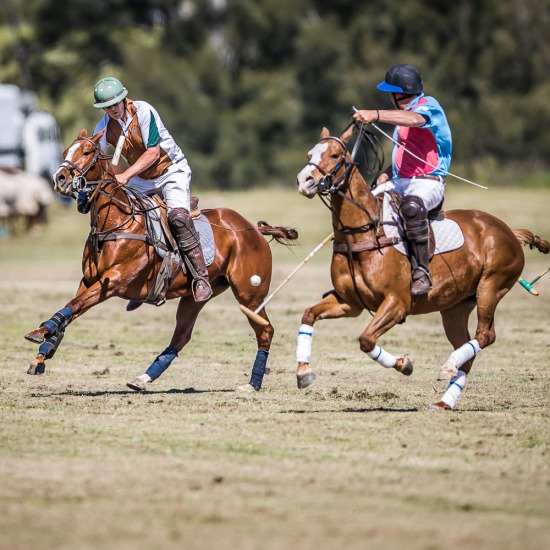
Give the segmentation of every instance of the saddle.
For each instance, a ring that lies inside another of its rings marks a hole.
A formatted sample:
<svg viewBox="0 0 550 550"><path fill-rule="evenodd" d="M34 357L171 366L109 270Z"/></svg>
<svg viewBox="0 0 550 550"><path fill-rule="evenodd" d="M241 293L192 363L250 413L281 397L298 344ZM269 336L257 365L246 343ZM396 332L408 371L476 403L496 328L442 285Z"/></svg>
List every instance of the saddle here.
<svg viewBox="0 0 550 550"><path fill-rule="evenodd" d="M430 230L429 245L429 255L430 259L435 255L451 251L460 248L464 243L464 236L459 226L456 222L445 217L442 200L436 207L428 212L428 217ZM394 245L395 249L402 254L408 257L409 255L406 243L405 233L401 219L399 215L399 208L402 197L397 193L390 191L378 196L379 204L382 204L382 215L384 231L387 238L397 239L397 241Z"/></svg>
<svg viewBox="0 0 550 550"><path fill-rule="evenodd" d="M112 233L99 237L99 244L105 241L124 239L141 240L151 245L162 260L161 266L158 273L144 302L158 306L165 303L168 290L172 284L180 270L185 274L189 273L191 269L187 256L182 257L168 224L166 205L161 197L155 194L146 196L134 190L127 189L128 195L136 205L136 209L144 215L146 223L146 234L118 233ZM212 265L215 254L215 242L212 228L209 220L201 211L198 206L199 199L192 196L190 214L199 235L206 266Z"/></svg>

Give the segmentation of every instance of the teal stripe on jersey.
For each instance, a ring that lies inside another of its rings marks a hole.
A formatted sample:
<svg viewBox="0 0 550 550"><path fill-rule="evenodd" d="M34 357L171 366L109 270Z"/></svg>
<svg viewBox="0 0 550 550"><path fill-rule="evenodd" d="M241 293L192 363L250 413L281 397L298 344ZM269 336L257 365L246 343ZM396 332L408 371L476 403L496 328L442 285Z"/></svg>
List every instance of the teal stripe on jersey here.
<svg viewBox="0 0 550 550"><path fill-rule="evenodd" d="M155 147L161 140L161 139L156 122L155 118L153 113L151 111L150 115L150 119L149 132L148 141L145 148Z"/></svg>

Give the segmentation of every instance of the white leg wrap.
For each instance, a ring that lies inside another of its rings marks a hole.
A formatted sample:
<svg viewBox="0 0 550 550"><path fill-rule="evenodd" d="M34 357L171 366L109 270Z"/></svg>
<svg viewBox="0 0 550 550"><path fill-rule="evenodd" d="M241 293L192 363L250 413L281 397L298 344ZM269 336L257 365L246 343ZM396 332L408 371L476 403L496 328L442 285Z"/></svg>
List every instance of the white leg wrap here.
<svg viewBox="0 0 550 550"><path fill-rule="evenodd" d="M396 365L397 358L391 354L385 351L384 349L377 345L376 344L372 351L366 353L368 356L379 363L381 365L386 368L392 368Z"/></svg>
<svg viewBox="0 0 550 550"><path fill-rule="evenodd" d="M310 363L312 347L313 326L302 324L299 329L297 341L296 358L298 362Z"/></svg>
<svg viewBox="0 0 550 550"><path fill-rule="evenodd" d="M139 376L138 379L142 380L145 383L149 383L151 381L151 377L150 376L146 374L143 374Z"/></svg>
<svg viewBox="0 0 550 550"><path fill-rule="evenodd" d="M476 356L481 350L478 342L475 338L463 345L459 348L455 350L450 354L449 359L453 360L454 364L459 368L469 360Z"/></svg>
<svg viewBox="0 0 550 550"><path fill-rule="evenodd" d="M450 383L446 391L440 400L449 405L453 410L456 405L461 393L464 388L466 384L467 375L462 371L458 371L458 375L450 380Z"/></svg>

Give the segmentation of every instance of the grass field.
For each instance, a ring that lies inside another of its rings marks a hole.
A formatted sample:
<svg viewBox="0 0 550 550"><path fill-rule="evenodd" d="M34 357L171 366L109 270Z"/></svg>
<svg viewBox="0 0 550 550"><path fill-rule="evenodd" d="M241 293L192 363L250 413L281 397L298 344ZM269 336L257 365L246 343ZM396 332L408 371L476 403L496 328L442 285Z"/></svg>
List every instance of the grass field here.
<svg viewBox="0 0 550 550"><path fill-rule="evenodd" d="M27 376L26 369L38 350L22 337L71 300L80 277L80 256L88 228L88 218L58 206L44 233L0 242L0 336L2 343L0 362L0 549L184 548L189 549L398 549L546 549L550 538L550 430L549 425L550 327L550 274L535 284L541 295L535 298L517 285L498 307L496 321L497 343L480 354L455 412L430 413L425 406L440 397L445 388L436 379L438 367L450 351L437 314L411 318L382 338L382 345L394 354L407 353L416 365L411 378L383 369L359 351L357 338L370 319L367 312L357 319L329 321L316 325L312 363L318 379L308 390L297 390L295 378L295 343L302 312L330 288L328 246L315 256L280 292L267 308L276 330L263 390L252 395L236 393L233 388L248 381L256 349L253 333L229 292L209 304L198 320L193 340L147 394L134 394L124 383L143 371L170 340L177 303L126 313L122 299L103 303L70 326L60 348L42 376ZM331 230L329 214L319 200L309 201L292 190L273 190L200 196L202 207L232 206L251 220L298 227L301 237L292 250L274 244L273 290ZM495 214L514 227L525 227L550 239L549 190L481 190L453 185L447 193L446 208L478 208ZM525 277L529 281L548 267L550 258L528 250Z"/></svg>

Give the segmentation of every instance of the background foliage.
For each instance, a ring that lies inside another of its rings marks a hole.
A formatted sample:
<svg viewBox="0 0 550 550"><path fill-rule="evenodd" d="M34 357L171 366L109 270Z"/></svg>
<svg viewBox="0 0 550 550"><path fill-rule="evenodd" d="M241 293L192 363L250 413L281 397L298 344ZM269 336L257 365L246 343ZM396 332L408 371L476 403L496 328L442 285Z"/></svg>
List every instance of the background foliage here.
<svg viewBox="0 0 550 550"><path fill-rule="evenodd" d="M333 0L67 0L61 4L55 0L5 0L0 6L0 80L34 89L60 122L64 143L69 143L83 126L91 132L100 114L91 107L93 85L99 78L111 74L119 77L130 90L130 97L152 102L192 163L195 185L225 188L244 188L262 183L293 179L323 125L336 132L346 125L352 106L389 107L388 97L375 89L390 65L402 61L419 67L428 93L436 96L445 108L454 133L454 160L466 176L474 174L478 165L496 167L506 163L529 167L529 174L549 167L550 145L546 130L550 124L550 43L546 37L550 22L550 4L544 0L463 0L454 3L441 0L372 0L368 2Z"/></svg>

